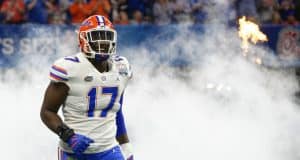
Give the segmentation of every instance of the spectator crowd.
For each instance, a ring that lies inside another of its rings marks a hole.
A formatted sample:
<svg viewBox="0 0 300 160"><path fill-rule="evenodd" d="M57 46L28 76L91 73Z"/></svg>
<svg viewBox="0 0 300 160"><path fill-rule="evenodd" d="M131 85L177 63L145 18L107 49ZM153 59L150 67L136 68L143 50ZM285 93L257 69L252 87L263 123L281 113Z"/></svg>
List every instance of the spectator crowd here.
<svg viewBox="0 0 300 160"><path fill-rule="evenodd" d="M246 16L250 19L262 24L298 25L300 21L300 0L227 0L229 4L224 9L218 9L214 0L0 0L0 23L5 24L35 23L42 24L77 24L86 18L91 15L98 14L103 15L111 20L114 24L123 25L134 24L132 25L147 24L154 24L158 25L182 23L199 24L207 22L212 18L210 12L219 12L230 21L235 22L240 16Z"/></svg>

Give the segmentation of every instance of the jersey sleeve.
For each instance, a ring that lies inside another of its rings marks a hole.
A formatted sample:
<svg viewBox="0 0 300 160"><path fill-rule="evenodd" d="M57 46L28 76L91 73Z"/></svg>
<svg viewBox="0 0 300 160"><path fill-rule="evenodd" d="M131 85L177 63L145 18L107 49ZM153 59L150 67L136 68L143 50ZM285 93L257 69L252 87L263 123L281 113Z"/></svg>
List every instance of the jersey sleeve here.
<svg viewBox="0 0 300 160"><path fill-rule="evenodd" d="M51 81L58 82L67 82L69 79L68 71L67 66L64 59L60 59L56 61L55 61L50 68L49 74L49 78Z"/></svg>
<svg viewBox="0 0 300 160"><path fill-rule="evenodd" d="M118 137L122 135L127 133L125 122L122 110L123 102L123 94L124 94L123 92L120 98L120 108L116 115L116 119L117 131L116 137Z"/></svg>

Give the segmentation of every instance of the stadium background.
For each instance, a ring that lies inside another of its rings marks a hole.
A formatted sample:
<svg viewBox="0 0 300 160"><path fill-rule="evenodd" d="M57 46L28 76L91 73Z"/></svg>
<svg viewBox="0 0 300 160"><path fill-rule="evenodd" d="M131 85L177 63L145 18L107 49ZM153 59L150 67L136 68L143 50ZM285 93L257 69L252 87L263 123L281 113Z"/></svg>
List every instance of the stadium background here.
<svg viewBox="0 0 300 160"><path fill-rule="evenodd" d="M73 36L77 26L82 21L87 17L94 14L100 14L105 16L111 20L116 26L119 33L119 48L121 51L124 47L142 44L147 47L151 46L151 42L148 37L160 37L160 40L170 38L177 33L176 28L181 25L189 25L189 28L200 35L205 31L206 25L210 25L214 24L216 19L232 28L237 28L237 19L243 16L247 16L248 20L260 24L262 30L267 36L269 40L265 45L272 49L274 54L278 55L285 60L293 60L293 62L286 65L293 66L298 65L294 60L298 59L300 49L298 43L299 36L298 27L300 20L300 2L293 0L229 0L227 1L219 0L222 4L217 1L209 0L106 0L1 0L0 17L0 27L3 32L0 33L0 54L1 58L0 63L1 66L8 66L15 62L9 60L12 54L17 54L21 56L28 53L44 52L53 54L57 52L56 47L61 38L70 39L74 39L72 43L76 43ZM48 32L52 39L44 38L40 32ZM76 52L78 48L73 48L72 52ZM185 63L180 61L176 63ZM133 37L131 33L135 33Z"/></svg>
<svg viewBox="0 0 300 160"><path fill-rule="evenodd" d="M295 160L300 158L299 145L300 115L296 97L294 95L298 90L297 78L295 74L299 61L299 1L285 0L210 0L175 0L171 1L163 0L128 0L112 1L98 0L101 5L91 14L100 13L105 5L110 6L107 15L116 25L118 33L117 53L126 56L132 64L134 72L134 79L129 85L125 95L124 109L129 133L135 152L136 159L198 159L215 160L219 159L232 160ZM7 0L1 0L1 6L12 1L12 8L7 10L1 8L0 43L0 90L1 102L0 135L2 142L0 146L2 159L18 160L22 159L39 160L51 160L56 159L57 136L50 132L40 121L39 111L44 91L48 81L48 70L54 60L61 56L73 54L78 51L76 29L78 23L72 17L69 7L77 1ZM269 38L268 42L251 46L250 53L264 55L265 66L254 64L242 55L241 42L237 35L237 19L243 15L260 25L261 29ZM34 13L25 9L15 19L8 12L19 12L18 6L22 6L29 5L38 6ZM97 3L92 0L81 2L87 4ZM81 13L87 10L94 10L87 5L87 9L75 13ZM192 8L197 5L202 6L194 10Z"/></svg>

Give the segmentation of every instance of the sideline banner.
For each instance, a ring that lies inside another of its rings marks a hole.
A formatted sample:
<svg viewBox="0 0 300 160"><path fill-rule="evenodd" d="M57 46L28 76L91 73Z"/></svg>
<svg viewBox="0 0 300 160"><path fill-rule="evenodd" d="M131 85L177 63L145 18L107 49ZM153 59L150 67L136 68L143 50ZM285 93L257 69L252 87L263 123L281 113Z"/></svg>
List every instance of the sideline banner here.
<svg viewBox="0 0 300 160"><path fill-rule="evenodd" d="M0 67L13 66L17 62L12 59L16 56L21 57L31 54L48 55L63 54L68 55L76 53L78 51L77 42L77 37L75 31L77 27L69 25L62 26L44 25L25 24L23 25L0 25ZM288 26L290 27L271 25L262 26L262 30L267 36L269 40L267 44L282 61L293 61L290 65L300 66L300 26L294 27ZM176 34L176 25L160 26L147 25L145 26L117 26L116 28L118 32L118 50L124 49L127 47L137 47L143 45L155 50L155 46L152 46L151 38L162 39L166 39L170 38ZM191 29L200 35L205 30L205 26L192 26Z"/></svg>

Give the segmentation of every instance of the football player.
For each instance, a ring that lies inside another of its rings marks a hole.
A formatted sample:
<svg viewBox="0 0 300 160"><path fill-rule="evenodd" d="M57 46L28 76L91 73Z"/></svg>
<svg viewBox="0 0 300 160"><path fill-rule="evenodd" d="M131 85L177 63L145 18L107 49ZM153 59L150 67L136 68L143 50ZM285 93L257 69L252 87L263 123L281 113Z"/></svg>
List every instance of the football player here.
<svg viewBox="0 0 300 160"><path fill-rule="evenodd" d="M132 72L129 64L126 58L115 54L116 48L117 34L111 22L103 16L99 15L93 15L82 22L79 28L78 34L79 44L81 52L75 55L61 58L55 61L51 67L49 76L51 81L45 93L40 114L42 120L46 126L60 137L59 150L59 160L133 160L133 155L127 134L122 111L122 104L124 91L128 82L132 76ZM61 118L57 113L61 105L64 121Z"/></svg>

